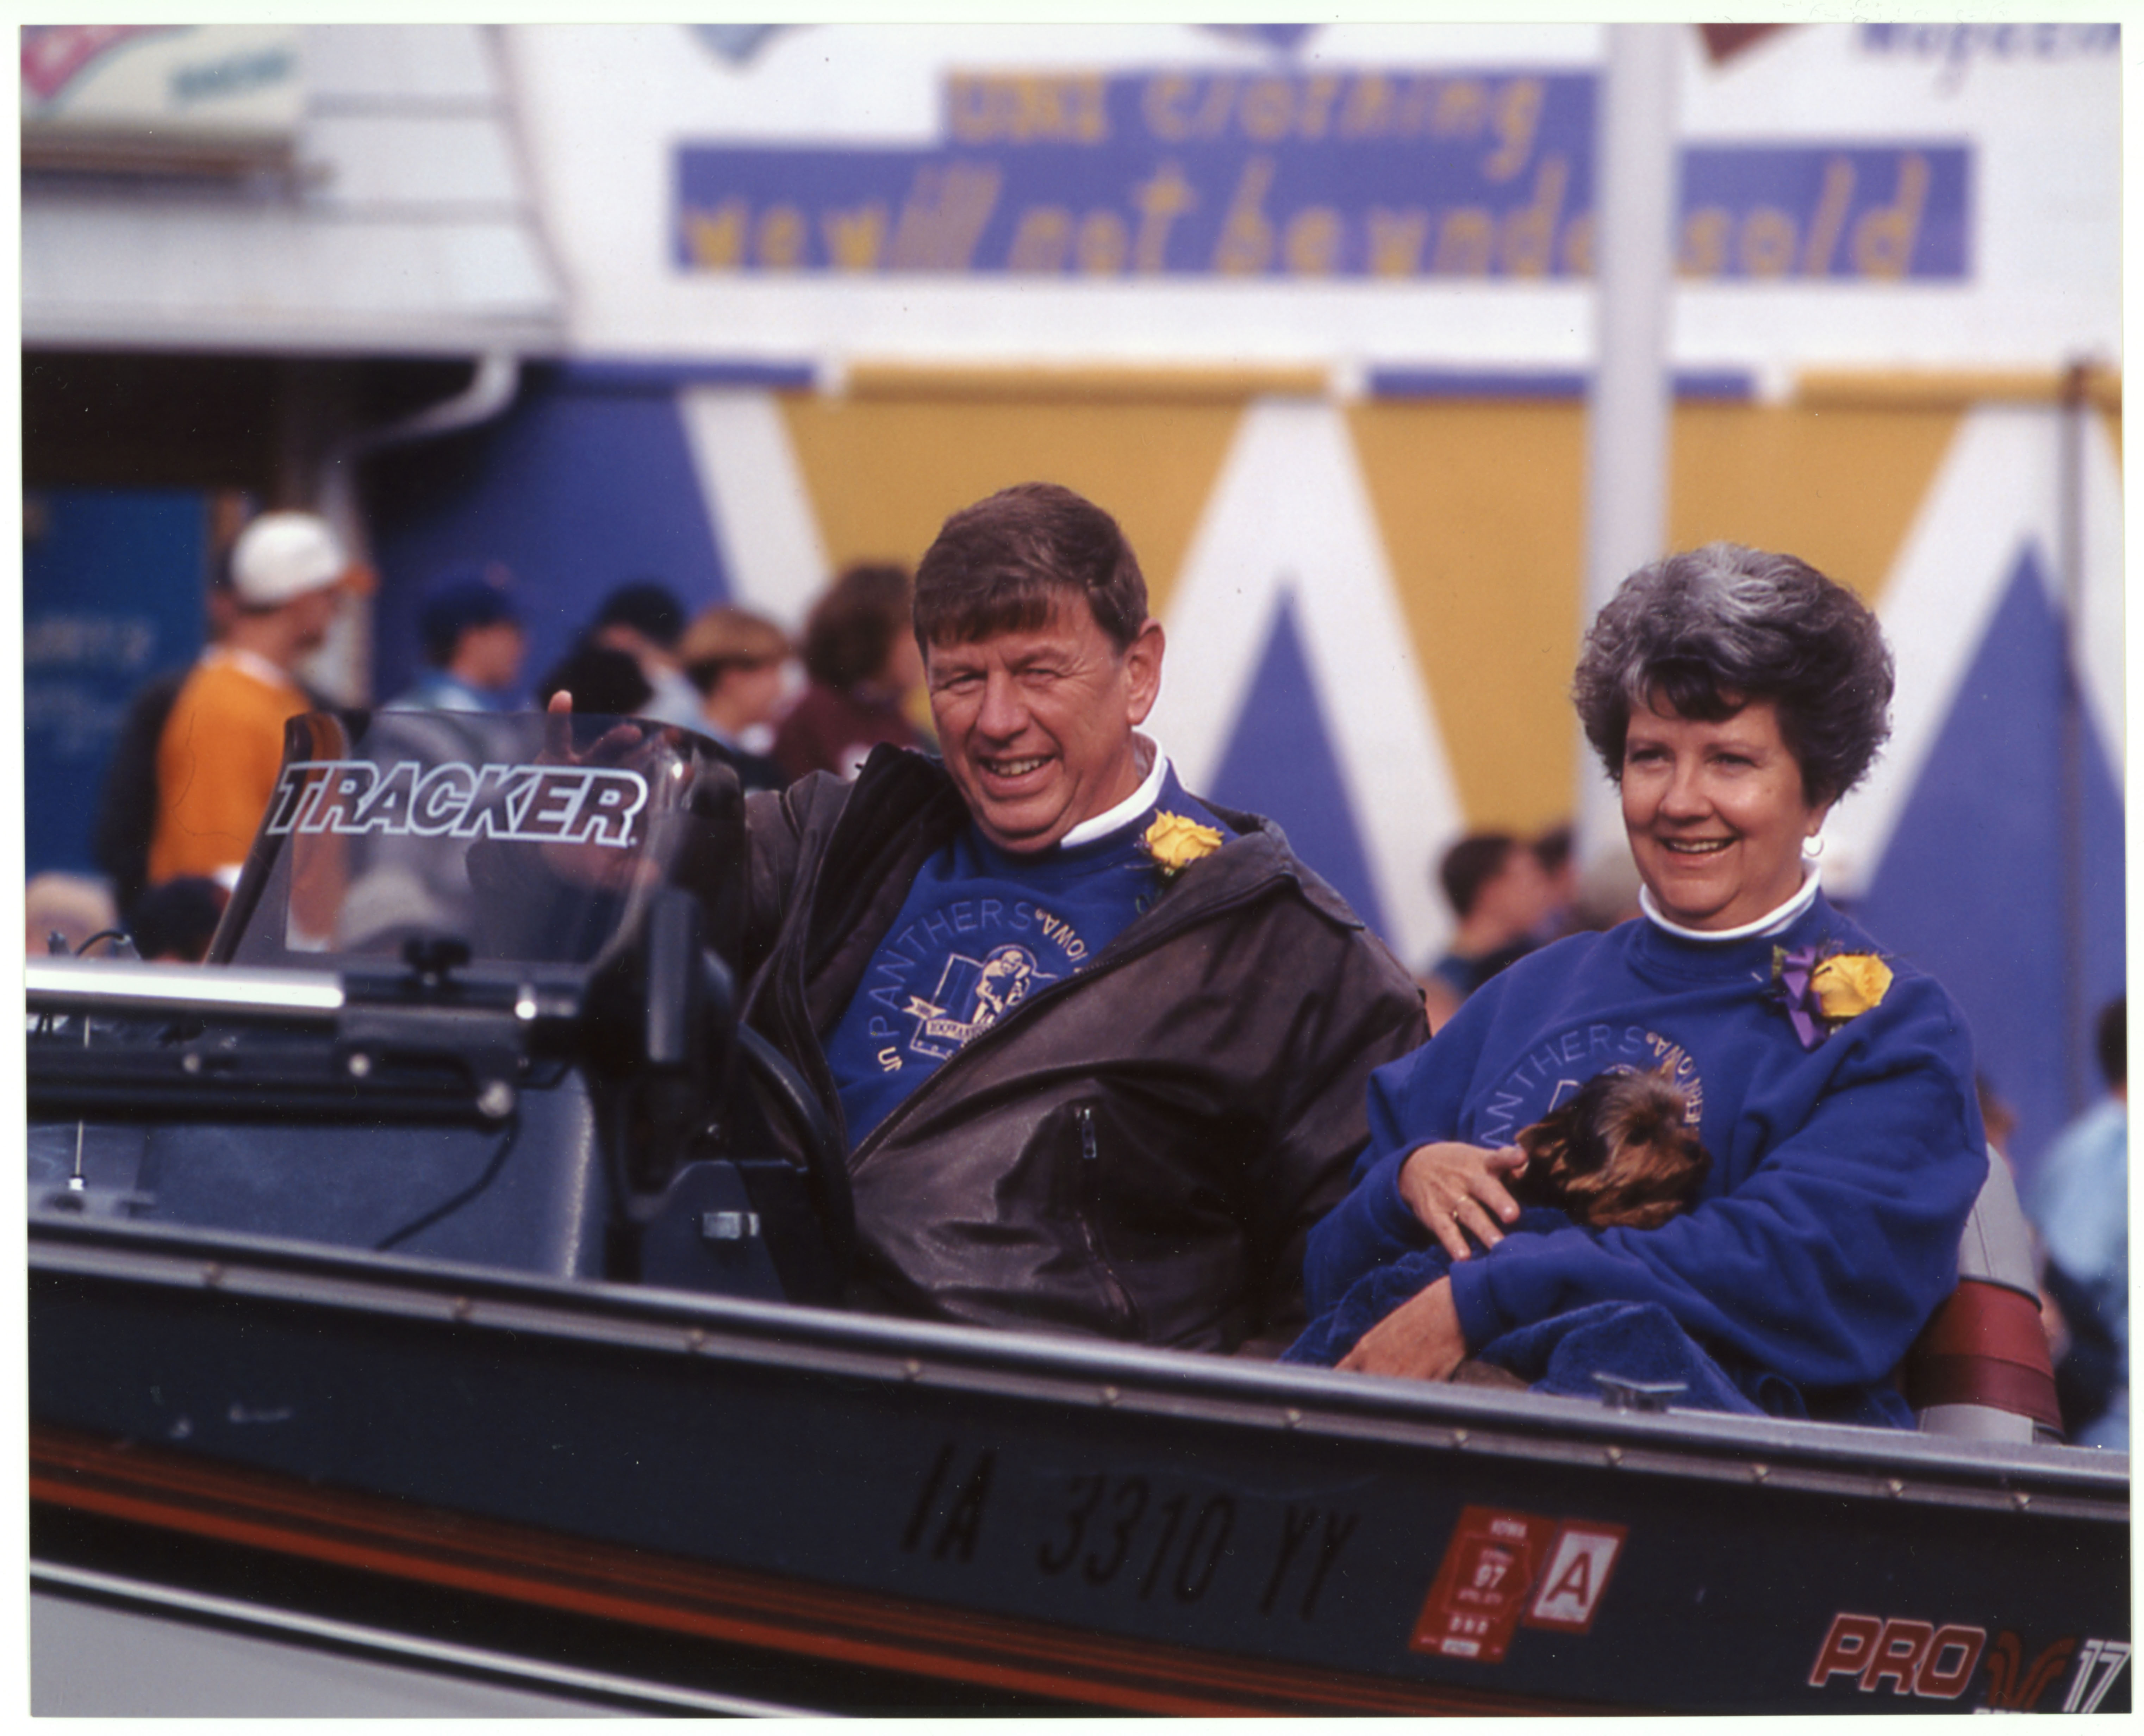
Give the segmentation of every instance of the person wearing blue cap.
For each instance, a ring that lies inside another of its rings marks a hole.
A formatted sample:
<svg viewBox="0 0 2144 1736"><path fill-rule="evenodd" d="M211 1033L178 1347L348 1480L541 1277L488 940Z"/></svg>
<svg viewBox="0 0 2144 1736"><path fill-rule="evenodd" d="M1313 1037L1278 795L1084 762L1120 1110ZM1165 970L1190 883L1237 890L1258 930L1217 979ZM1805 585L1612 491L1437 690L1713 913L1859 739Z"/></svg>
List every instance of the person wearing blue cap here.
<svg viewBox="0 0 2144 1736"><path fill-rule="evenodd" d="M504 709L518 684L527 642L520 614L512 594L510 574L500 563L463 563L438 573L425 588L418 620L429 667L385 708L494 711Z"/></svg>
<svg viewBox="0 0 2144 1736"><path fill-rule="evenodd" d="M608 593L584 637L583 647L625 652L637 663L651 693L637 708L637 715L695 730L704 727L700 692L682 672L677 648L687 625L686 609L673 590L657 578L640 578L622 583Z"/></svg>

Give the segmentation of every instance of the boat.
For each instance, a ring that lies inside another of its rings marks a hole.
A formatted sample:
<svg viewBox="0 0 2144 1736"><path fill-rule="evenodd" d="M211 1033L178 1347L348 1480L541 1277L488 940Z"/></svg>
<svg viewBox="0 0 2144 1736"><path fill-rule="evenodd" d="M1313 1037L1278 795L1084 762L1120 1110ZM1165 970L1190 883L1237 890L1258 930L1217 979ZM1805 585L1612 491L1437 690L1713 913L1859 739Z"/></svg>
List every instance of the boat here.
<svg viewBox="0 0 2144 1736"><path fill-rule="evenodd" d="M2058 1445L2035 1426L1888 1431L1680 1411L1672 1391L1606 1380L1600 1402L891 1317L837 1307L852 1235L840 1152L806 1089L736 1019L726 954L742 821L717 750L691 736L595 720L330 712L293 722L280 783L206 967L53 958L28 965L32 1707L42 1712L479 1710L778 1713L1581 1714L2127 1710L2131 1693L2127 1457ZM806 1161L756 1155L742 1094L795 1120Z"/></svg>

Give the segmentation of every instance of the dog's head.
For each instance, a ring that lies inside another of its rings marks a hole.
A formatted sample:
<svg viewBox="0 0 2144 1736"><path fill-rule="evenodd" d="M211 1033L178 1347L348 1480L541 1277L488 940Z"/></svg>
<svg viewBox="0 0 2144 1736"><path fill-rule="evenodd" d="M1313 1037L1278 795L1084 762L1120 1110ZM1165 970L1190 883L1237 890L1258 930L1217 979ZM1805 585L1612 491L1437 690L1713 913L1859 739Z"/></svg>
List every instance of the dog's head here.
<svg viewBox="0 0 2144 1736"><path fill-rule="evenodd" d="M1649 1228L1664 1222L1688 1203L1710 1168L1710 1158L1688 1119L1687 1099L1663 1069L1655 1072L1611 1071L1596 1075L1568 1101L1514 1136L1530 1160L1511 1189L1521 1203L1556 1207L1586 1227Z"/></svg>

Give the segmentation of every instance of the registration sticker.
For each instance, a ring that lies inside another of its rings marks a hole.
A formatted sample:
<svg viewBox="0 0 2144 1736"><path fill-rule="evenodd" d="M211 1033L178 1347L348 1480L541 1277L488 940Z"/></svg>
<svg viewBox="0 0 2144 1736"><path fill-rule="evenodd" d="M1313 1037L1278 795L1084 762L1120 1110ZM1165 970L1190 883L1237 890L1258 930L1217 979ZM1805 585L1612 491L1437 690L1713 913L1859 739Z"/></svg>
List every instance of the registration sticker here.
<svg viewBox="0 0 2144 1736"><path fill-rule="evenodd" d="M1415 1624L1410 1649L1488 1663L1501 1661L1556 1530L1556 1521L1542 1517L1469 1505L1463 1510L1437 1577Z"/></svg>
<svg viewBox="0 0 2144 1736"><path fill-rule="evenodd" d="M1583 1634L1589 1629L1627 1532L1623 1526L1576 1522L1565 1525L1556 1536L1525 1619L1526 1625Z"/></svg>

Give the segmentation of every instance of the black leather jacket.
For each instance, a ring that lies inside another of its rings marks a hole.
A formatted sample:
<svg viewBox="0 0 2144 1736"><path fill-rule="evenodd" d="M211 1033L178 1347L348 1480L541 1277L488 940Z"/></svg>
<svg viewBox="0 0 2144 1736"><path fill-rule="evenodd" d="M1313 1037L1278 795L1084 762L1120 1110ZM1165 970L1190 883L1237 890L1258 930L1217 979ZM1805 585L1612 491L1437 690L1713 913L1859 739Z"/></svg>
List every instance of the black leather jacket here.
<svg viewBox="0 0 2144 1736"><path fill-rule="evenodd" d="M1301 1256L1308 1228L1345 1193L1351 1160L1365 1143L1367 1074L1427 1039L1421 997L1409 975L1331 889L1297 859L1272 822L1215 807L1239 836L1191 867L1078 975L1036 994L950 1058L877 1127L848 1142L861 1263L879 1297L900 1312L973 1323L1061 1330L1217 1351L1290 1334L1301 1322ZM935 758L882 746L851 786L823 774L747 802L752 873L743 950L747 1019L804 1072L839 1124L840 1108L821 1043L847 1005L924 861L968 821L959 793Z"/></svg>

